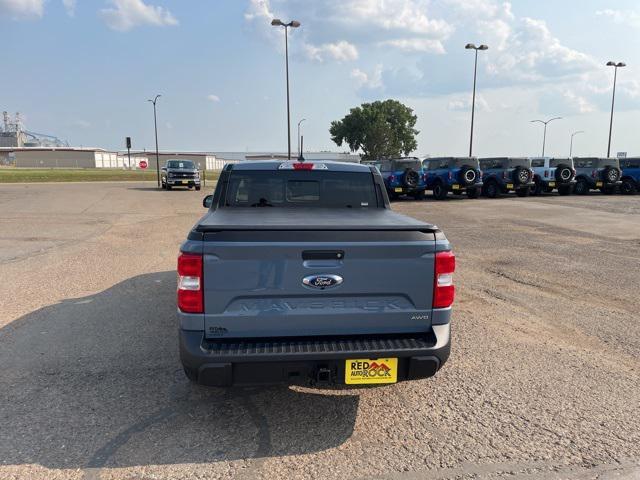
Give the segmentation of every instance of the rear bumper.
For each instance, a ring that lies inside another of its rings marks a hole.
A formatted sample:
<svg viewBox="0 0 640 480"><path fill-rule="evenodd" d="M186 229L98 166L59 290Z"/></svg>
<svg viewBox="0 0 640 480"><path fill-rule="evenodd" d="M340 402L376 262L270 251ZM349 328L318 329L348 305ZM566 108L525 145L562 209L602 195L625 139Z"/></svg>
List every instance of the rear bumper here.
<svg viewBox="0 0 640 480"><path fill-rule="evenodd" d="M291 384L312 385L316 383L329 384L344 384L345 374L345 360L353 359L398 358L398 381L426 378L434 375L448 359L450 351L450 323L441 325L433 325L431 331L425 334L389 336L317 338L297 339L239 340L235 342L204 339L203 332L180 330L180 357L184 366L195 373L199 384L213 386Z"/></svg>

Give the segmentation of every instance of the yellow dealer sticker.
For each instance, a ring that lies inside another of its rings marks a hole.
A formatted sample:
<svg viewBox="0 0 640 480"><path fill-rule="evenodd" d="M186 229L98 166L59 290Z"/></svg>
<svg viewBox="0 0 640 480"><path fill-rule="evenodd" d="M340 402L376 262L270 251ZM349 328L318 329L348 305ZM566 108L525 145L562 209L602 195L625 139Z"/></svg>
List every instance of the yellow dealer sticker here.
<svg viewBox="0 0 640 480"><path fill-rule="evenodd" d="M380 358L378 359L347 359L345 365L345 384L374 384L397 383L397 366L398 362L397 358Z"/></svg>
<svg viewBox="0 0 640 480"><path fill-rule="evenodd" d="M394 187L394 191L397 193L402 193L403 191L404 190L400 187L396 187L395 189Z"/></svg>

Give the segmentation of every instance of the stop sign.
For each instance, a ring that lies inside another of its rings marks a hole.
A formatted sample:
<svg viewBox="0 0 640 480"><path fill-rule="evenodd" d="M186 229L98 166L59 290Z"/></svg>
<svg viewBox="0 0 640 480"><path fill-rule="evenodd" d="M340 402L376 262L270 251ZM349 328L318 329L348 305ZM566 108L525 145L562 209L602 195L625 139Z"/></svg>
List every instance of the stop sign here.
<svg viewBox="0 0 640 480"><path fill-rule="evenodd" d="M146 169L148 165L146 160L141 160L139 163L139 167L142 169Z"/></svg>

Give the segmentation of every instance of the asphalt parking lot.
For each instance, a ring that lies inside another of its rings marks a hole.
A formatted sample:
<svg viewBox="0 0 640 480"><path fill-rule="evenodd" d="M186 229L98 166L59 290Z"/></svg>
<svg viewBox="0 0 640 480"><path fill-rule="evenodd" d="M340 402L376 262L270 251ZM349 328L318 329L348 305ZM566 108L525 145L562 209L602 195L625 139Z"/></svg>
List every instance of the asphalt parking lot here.
<svg viewBox="0 0 640 480"><path fill-rule="evenodd" d="M203 191L158 191L152 183L82 183L74 184L0 185L0 478L85 479L137 478L350 478L411 479L520 477L525 478L640 479L640 196L555 196L487 200L399 201L394 209L438 224L452 241L458 258L458 297L455 310L452 357L434 379L363 390L261 389L205 389L188 384L178 361L174 307L175 263L178 246L200 214Z"/></svg>

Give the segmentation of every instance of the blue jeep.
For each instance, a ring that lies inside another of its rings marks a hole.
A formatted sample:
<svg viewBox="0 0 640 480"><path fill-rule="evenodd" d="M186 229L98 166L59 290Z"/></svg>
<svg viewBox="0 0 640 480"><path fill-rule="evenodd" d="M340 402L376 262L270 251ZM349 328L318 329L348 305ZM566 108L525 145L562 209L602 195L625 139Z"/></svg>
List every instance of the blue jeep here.
<svg viewBox="0 0 640 480"><path fill-rule="evenodd" d="M424 172L422 167L422 163L418 158L412 157L407 158L387 159L376 162L368 162L376 165L380 171L382 176L390 199L396 199L401 195L407 195L419 200L424 199L426 187L424 179Z"/></svg>
<svg viewBox="0 0 640 480"><path fill-rule="evenodd" d="M616 158L577 157L573 159L576 172L576 184L574 188L574 193L581 195L585 195L594 189L598 189L605 194L613 194L622 183L621 178L620 161Z"/></svg>
<svg viewBox="0 0 640 480"><path fill-rule="evenodd" d="M620 159L620 166L622 170L622 175L621 193L628 195L637 193L640 189L640 157L634 158Z"/></svg>
<svg viewBox="0 0 640 480"><path fill-rule="evenodd" d="M426 189L432 191L433 197L437 200L441 200L445 199L450 191L457 195L466 192L469 198L477 198L483 185L481 172L478 159L473 157L442 157L440 158L428 158L423 161L423 167L425 171Z"/></svg>
<svg viewBox="0 0 640 480"><path fill-rule="evenodd" d="M525 197L529 195L531 187L536 187L533 179L534 173L531 167L531 161L529 158L495 157L497 158L483 158L479 161L481 169L483 173L483 181L482 194L490 198L495 198L502 193L507 193L514 190L519 197Z"/></svg>

